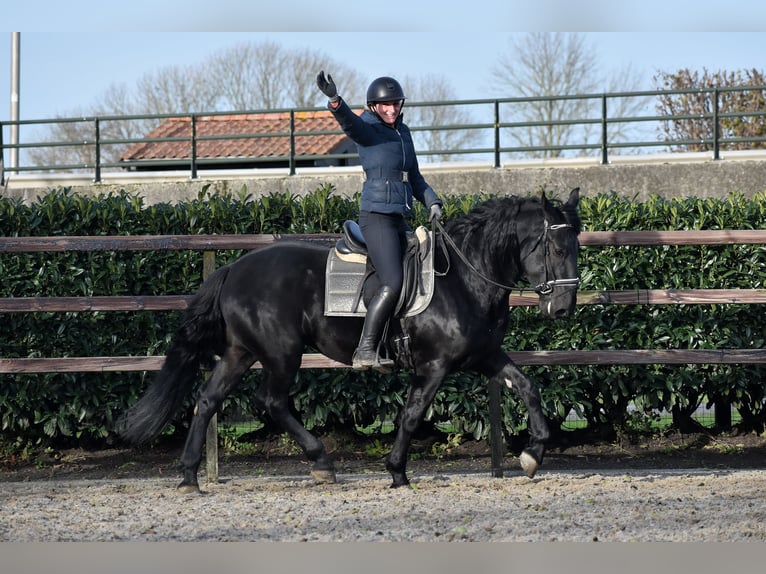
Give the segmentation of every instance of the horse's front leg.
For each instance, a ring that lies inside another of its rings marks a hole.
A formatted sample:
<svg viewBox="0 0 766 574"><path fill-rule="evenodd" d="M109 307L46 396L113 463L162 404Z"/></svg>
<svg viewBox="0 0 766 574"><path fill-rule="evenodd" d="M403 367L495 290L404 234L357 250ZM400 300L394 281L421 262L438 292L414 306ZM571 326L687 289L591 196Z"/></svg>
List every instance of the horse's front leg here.
<svg viewBox="0 0 766 574"><path fill-rule="evenodd" d="M523 450L519 458L523 471L529 478L533 478L542 463L546 444L550 436L550 432L542 410L540 394L536 384L514 364L504 351L500 350L490 359L483 370L484 374L493 382L500 383L513 390L519 396L526 406L528 414L529 445Z"/></svg>
<svg viewBox="0 0 766 574"><path fill-rule="evenodd" d="M253 363L254 359L247 353L243 351L237 352L230 348L216 365L211 374L205 383L195 406L193 416L182 453L180 458L180 462L183 478L177 489L181 493L192 493L199 492L198 473L208 425L213 416L219 409L226 396L239 384L242 376Z"/></svg>
<svg viewBox="0 0 766 574"><path fill-rule="evenodd" d="M432 373L428 376L414 375L406 402L399 418L399 423L396 437L391 451L386 459L386 467L393 477L392 489L410 484L406 474L406 468L408 453L413 435L422 421L426 410L431 403L444 377L444 373L439 373Z"/></svg>

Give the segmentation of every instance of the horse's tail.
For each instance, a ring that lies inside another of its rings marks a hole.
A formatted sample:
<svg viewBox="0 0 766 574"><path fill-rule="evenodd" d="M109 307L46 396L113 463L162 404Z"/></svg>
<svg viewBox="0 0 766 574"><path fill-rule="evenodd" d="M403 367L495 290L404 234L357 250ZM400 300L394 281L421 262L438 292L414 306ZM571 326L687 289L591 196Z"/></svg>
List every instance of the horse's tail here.
<svg viewBox="0 0 766 574"><path fill-rule="evenodd" d="M215 355L223 355L225 343L225 324L220 311L219 298L221 289L228 273L228 267L221 267L207 279L191 301L182 321L176 332L162 367L138 402L129 409L118 422L117 431L121 438L135 445L145 443L157 437L181 406L184 400L193 389L201 366L213 363Z"/></svg>

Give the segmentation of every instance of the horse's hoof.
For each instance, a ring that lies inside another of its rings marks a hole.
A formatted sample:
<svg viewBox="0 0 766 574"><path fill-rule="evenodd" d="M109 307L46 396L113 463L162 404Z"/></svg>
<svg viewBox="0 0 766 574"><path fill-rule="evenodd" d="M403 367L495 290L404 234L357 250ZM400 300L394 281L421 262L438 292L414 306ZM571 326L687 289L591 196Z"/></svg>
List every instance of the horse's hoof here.
<svg viewBox="0 0 766 574"><path fill-rule="evenodd" d="M337 482L336 478L336 474L334 470L321 470L313 469L311 471L311 475L317 483L324 484L331 484Z"/></svg>
<svg viewBox="0 0 766 574"><path fill-rule="evenodd" d="M182 483L177 486L177 492L180 494L199 494L200 490L198 484Z"/></svg>
<svg viewBox="0 0 766 574"><path fill-rule="evenodd" d="M395 474L393 477L393 481L390 487L392 489L396 489L402 487L406 487L410 486L410 482L405 474Z"/></svg>
<svg viewBox="0 0 766 574"><path fill-rule="evenodd" d="M530 454L526 451L523 451L519 457L520 464L526 476L530 479L534 477L539 467L539 464L535 458Z"/></svg>

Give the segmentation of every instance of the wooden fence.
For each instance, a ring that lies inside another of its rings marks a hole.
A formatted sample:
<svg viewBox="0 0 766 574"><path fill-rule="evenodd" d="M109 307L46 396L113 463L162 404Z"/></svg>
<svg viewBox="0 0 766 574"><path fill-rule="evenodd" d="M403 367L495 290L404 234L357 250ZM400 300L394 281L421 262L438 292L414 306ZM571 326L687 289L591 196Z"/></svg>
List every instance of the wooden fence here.
<svg viewBox="0 0 766 574"><path fill-rule="evenodd" d="M126 251L195 250L203 252L203 276L207 276L215 267L215 250L252 249L273 243L279 237L271 235L187 235L177 236L0 237L0 252ZM664 350L626 349L628 350L518 351L508 353L520 365L587 364L609 365L635 364L766 363L766 349L678 349ZM0 313L116 311L164 311L185 309L192 295L167 296L18 297L0 298ZM660 289L620 291L579 292L577 305L706 304L736 303L741 304L766 304L766 289ZM722 230L718 231L650 231L582 232L579 243L584 246L766 244L766 230ZM164 356L133 356L128 357L6 358L0 358L0 373L97 372L122 371L155 371L160 369ZM500 431L500 388L492 384L489 392L493 475L502 476L502 435ZM305 354L301 368L346 368L350 366L316 354ZM217 480L217 456L214 426L212 423L208 439L208 480ZM509 302L512 306L537 305L537 296L511 294ZM338 236L325 234L290 235L290 238L329 243Z"/></svg>

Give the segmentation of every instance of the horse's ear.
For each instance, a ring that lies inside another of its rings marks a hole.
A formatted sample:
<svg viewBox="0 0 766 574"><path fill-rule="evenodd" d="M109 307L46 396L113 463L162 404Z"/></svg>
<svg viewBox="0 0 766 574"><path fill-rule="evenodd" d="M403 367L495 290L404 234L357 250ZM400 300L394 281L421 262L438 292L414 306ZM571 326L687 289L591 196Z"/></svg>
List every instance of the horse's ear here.
<svg viewBox="0 0 766 574"><path fill-rule="evenodd" d="M554 220L556 216L554 207L547 197L545 191L541 191L541 205L542 209L545 219L549 221Z"/></svg>
<svg viewBox="0 0 766 574"><path fill-rule="evenodd" d="M567 205L571 206L572 208L576 208L579 202L579 194L580 188L576 187L570 191L569 197L567 201Z"/></svg>

